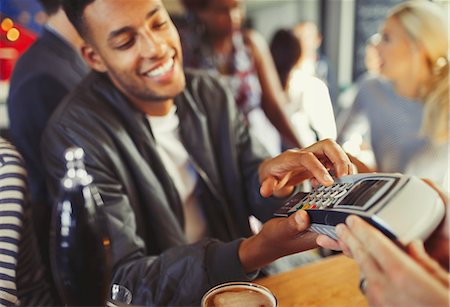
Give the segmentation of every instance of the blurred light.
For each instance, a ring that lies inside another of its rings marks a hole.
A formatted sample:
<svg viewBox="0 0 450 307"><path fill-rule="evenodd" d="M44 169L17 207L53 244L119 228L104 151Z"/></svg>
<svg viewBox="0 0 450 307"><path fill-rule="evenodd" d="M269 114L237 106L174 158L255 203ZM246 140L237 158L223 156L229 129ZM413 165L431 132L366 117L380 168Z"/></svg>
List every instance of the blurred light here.
<svg viewBox="0 0 450 307"><path fill-rule="evenodd" d="M18 50L14 48L10 47L4 47L0 48L0 59L5 60L14 60L18 58L19 54ZM1 87L0 89L1 91Z"/></svg>
<svg viewBox="0 0 450 307"><path fill-rule="evenodd" d="M18 22L23 25L26 25L30 23L31 18L31 14L27 11L22 11L17 18Z"/></svg>
<svg viewBox="0 0 450 307"><path fill-rule="evenodd" d="M110 246L111 244L110 240L106 238L105 237L102 241L103 245L106 246Z"/></svg>
<svg viewBox="0 0 450 307"><path fill-rule="evenodd" d="M4 18L0 25L2 30L6 32L11 29L14 25L14 22L9 18Z"/></svg>
<svg viewBox="0 0 450 307"><path fill-rule="evenodd" d="M18 29L16 28L10 28L12 29L8 30L6 36L9 41L13 42L17 40L20 36L20 33Z"/></svg>
<svg viewBox="0 0 450 307"><path fill-rule="evenodd" d="M41 11L39 11L34 17L34 22L35 22L40 25L43 25L47 20L47 14L45 12Z"/></svg>

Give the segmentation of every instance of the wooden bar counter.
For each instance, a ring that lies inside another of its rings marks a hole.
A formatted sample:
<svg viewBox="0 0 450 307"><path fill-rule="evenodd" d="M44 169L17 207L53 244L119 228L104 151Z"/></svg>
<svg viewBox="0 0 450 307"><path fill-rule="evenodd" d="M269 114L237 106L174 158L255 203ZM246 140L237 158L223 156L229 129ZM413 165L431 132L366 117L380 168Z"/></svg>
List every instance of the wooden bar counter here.
<svg viewBox="0 0 450 307"><path fill-rule="evenodd" d="M326 258L317 262L283 273L255 280L255 283L265 286L273 292L277 299L279 307L308 306L356 306L361 307L368 306L367 301L359 289L359 269L353 260L343 255L339 255Z"/></svg>

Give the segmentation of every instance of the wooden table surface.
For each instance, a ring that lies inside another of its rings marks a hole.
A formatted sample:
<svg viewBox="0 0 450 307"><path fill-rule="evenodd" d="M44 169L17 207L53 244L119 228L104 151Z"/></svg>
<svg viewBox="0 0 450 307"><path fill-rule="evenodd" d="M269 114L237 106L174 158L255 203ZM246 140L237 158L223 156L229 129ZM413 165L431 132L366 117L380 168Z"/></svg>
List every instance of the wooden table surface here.
<svg viewBox="0 0 450 307"><path fill-rule="evenodd" d="M353 260L343 255L338 255L329 257L324 259L288 272L259 279L254 282L270 289L277 298L279 307L308 306L359 306L368 306L367 302L363 295L359 289L359 269Z"/></svg>

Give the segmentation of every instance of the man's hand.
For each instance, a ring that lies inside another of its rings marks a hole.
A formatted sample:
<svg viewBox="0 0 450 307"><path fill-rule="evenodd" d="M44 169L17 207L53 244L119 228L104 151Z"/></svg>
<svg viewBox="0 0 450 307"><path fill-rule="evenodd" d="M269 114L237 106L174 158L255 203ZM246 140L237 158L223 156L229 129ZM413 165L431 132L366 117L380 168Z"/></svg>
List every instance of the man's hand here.
<svg viewBox="0 0 450 307"><path fill-rule="evenodd" d="M243 241L240 246L239 251L239 257L245 272L251 272L266 265L271 262L281 257L318 247L315 241L318 234L305 231L309 226L309 215L303 210L299 210L288 218L274 218L265 223L261 231L257 234Z"/></svg>
<svg viewBox="0 0 450 307"><path fill-rule="evenodd" d="M352 174L354 173L354 167L350 160L341 147L334 141L329 139L318 142L304 149L294 149L288 150L277 156L262 163L259 169L259 173L261 185L260 192L262 196L267 197L273 195L279 197L284 197L292 193L294 186L307 179L313 179L321 184L329 186L334 182L329 171L332 171L336 177Z"/></svg>

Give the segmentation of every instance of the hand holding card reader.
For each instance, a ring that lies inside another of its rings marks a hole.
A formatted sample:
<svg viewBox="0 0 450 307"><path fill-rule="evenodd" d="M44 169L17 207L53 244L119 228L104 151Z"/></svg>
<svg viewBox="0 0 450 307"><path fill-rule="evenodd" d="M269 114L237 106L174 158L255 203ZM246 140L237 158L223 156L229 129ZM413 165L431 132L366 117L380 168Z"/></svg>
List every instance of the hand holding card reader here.
<svg viewBox="0 0 450 307"><path fill-rule="evenodd" d="M340 223L344 223L347 216L353 214L361 217L380 230L391 239L396 240L403 244L407 244L416 239L424 240L435 230L442 220L445 214L444 204L436 191L417 177L398 174L379 173L377 174L362 174L346 176L336 179L334 184L328 187L324 186L319 186L309 193L297 193L286 202L274 215L277 216L286 217L300 209L306 210L310 218L310 231L326 235L336 239L335 226Z"/></svg>

